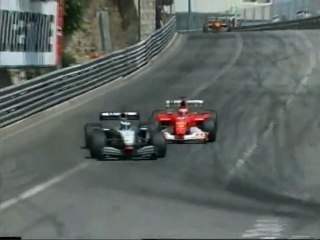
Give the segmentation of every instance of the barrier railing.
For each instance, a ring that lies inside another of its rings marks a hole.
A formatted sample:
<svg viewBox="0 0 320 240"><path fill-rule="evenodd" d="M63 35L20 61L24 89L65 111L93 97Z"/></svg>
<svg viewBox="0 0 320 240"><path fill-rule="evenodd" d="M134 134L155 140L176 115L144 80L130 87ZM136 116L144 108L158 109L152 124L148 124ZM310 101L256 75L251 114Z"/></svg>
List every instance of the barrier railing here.
<svg viewBox="0 0 320 240"><path fill-rule="evenodd" d="M287 21L282 22L272 23L259 24L250 26L246 26L234 28L231 30L238 31L258 31L279 30L283 30L288 29L286 30L303 29L319 29L320 27L320 16L316 16L318 17L313 17L304 19Z"/></svg>
<svg viewBox="0 0 320 240"><path fill-rule="evenodd" d="M173 37L176 30L176 19L174 16L165 26L152 34L145 40L133 46L114 52L109 55L78 65L53 72L28 81L20 85L8 87L0 90L0 128L21 120L31 115L65 101L83 93L119 78L130 74L149 62L149 60L162 51Z"/></svg>
<svg viewBox="0 0 320 240"><path fill-rule="evenodd" d="M172 38L176 31L176 18L174 17L163 28L158 30L145 40L135 45L83 64L53 72L28 81L20 85L6 88L0 90L0 128L9 125L26 117L62 102L121 77L125 76L135 71L144 65L164 48ZM318 17L274 23L260 24L256 25L233 28L232 31L259 31L293 29L320 29L320 17Z"/></svg>

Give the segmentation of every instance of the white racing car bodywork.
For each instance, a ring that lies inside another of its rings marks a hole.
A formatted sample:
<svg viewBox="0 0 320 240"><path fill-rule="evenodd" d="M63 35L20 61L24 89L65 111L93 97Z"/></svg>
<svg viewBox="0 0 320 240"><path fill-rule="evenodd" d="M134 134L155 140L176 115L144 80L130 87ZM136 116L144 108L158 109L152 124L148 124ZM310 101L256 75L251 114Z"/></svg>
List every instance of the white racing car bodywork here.
<svg viewBox="0 0 320 240"><path fill-rule="evenodd" d="M185 101L186 104L196 107L198 106L202 106L204 104L204 100L166 100L166 105L167 107L180 106L180 103L181 105L182 101Z"/></svg>
<svg viewBox="0 0 320 240"><path fill-rule="evenodd" d="M124 114L126 119L125 121L121 121L125 128L114 128L120 135L122 140L124 144L124 149L120 149L113 146L105 146L102 151L105 156L109 158L116 157L120 157L126 154L130 154L135 158L139 158L148 157L148 155L152 155L156 152L154 146L150 145L144 146L137 148L135 147L140 144L137 141L137 129L131 126L131 123L127 120L139 120L140 116L138 112L126 112L122 113L118 112L101 112L100 115L100 120L119 120L120 116ZM147 138L150 138L147 128L140 128L140 130L146 131ZM106 132L112 130L105 128L104 131Z"/></svg>
<svg viewBox="0 0 320 240"><path fill-rule="evenodd" d="M136 154L133 156L139 158L147 155L151 155L155 153L155 151L154 146L149 145L136 150ZM103 150L103 154L104 154L110 157L112 156L117 157L123 156L123 152L120 150L116 148L112 147L104 147Z"/></svg>
<svg viewBox="0 0 320 240"><path fill-rule="evenodd" d="M166 140L173 141L198 141L203 142L201 141L206 141L208 137L208 133L205 132L200 129L201 128L195 127L191 127L190 130L190 134L188 134L184 135L180 138L175 135L171 134L167 129L164 129L162 132Z"/></svg>
<svg viewBox="0 0 320 240"><path fill-rule="evenodd" d="M133 129L129 129L127 130L118 130L118 131L121 135L123 139L125 145L130 146L134 145L135 143L136 138L135 135L135 131Z"/></svg>

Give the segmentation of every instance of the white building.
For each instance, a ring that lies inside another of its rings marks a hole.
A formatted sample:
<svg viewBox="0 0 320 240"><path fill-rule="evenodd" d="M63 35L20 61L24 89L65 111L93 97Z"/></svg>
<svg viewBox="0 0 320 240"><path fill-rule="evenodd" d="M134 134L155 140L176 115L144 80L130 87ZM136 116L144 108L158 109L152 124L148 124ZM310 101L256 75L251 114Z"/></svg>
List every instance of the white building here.
<svg viewBox="0 0 320 240"><path fill-rule="evenodd" d="M257 2L252 3L252 0L191 0L191 8L193 12L224 12L229 10L232 8L236 8L240 9L261 6L269 6L272 4L272 0L257 0ZM188 10L188 0L175 0L175 11L178 12L187 12Z"/></svg>
<svg viewBox="0 0 320 240"><path fill-rule="evenodd" d="M227 11L233 14L239 14L242 18L246 19L265 20L269 20L272 18L271 7L273 1L280 1L278 0L190 0L191 6L191 11L194 12L204 13L223 12ZM175 0L175 12L188 12L188 0Z"/></svg>

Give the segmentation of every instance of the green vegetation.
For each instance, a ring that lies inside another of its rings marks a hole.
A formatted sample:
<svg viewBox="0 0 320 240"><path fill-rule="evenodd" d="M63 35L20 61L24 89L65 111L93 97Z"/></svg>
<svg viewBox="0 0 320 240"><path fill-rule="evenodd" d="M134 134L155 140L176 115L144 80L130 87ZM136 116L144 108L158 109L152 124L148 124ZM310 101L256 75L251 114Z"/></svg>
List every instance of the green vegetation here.
<svg viewBox="0 0 320 240"><path fill-rule="evenodd" d="M63 68L69 67L70 66L76 63L76 61L75 57L68 53L64 53L62 57L61 66Z"/></svg>
<svg viewBox="0 0 320 240"><path fill-rule="evenodd" d="M83 22L83 18L84 10L83 2L80 0L66 0L65 3L64 22L64 26L63 30L65 35L69 36L75 31L80 30ZM70 54L64 52L62 58L61 62L62 68L68 67L76 63L76 59Z"/></svg>
<svg viewBox="0 0 320 240"><path fill-rule="evenodd" d="M75 31L79 30L81 27L83 20L83 13L84 7L82 3L82 1L76 0L66 0L65 3L64 23L64 34L66 35L70 35Z"/></svg>

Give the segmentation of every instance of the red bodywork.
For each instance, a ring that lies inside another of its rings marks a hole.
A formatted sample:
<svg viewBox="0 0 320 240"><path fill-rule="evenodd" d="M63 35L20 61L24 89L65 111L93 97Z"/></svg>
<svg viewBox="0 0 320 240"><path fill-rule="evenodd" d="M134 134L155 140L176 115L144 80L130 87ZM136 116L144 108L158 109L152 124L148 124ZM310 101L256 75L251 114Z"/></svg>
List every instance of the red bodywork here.
<svg viewBox="0 0 320 240"><path fill-rule="evenodd" d="M163 128L171 128L171 134L176 136L174 140L179 140L184 141L185 139L184 137L189 134L191 127L199 127L204 120L212 116L212 111L189 111L187 104L183 101L180 106L176 109L159 110L154 112L153 116L154 120L160 123ZM187 112L183 117L179 113L180 110ZM204 135L206 133L199 133L199 138ZM191 140L197 140L196 138ZM164 137L168 140L166 136Z"/></svg>
<svg viewBox="0 0 320 240"><path fill-rule="evenodd" d="M208 27L209 29L213 29L217 30L224 27L227 27L227 25L224 21L220 20L210 20L208 23Z"/></svg>
<svg viewBox="0 0 320 240"><path fill-rule="evenodd" d="M228 23L226 19L212 18L208 18L204 24L203 27L203 31L206 32L211 31L218 32L222 31L223 32L230 31L230 28L228 27Z"/></svg>

